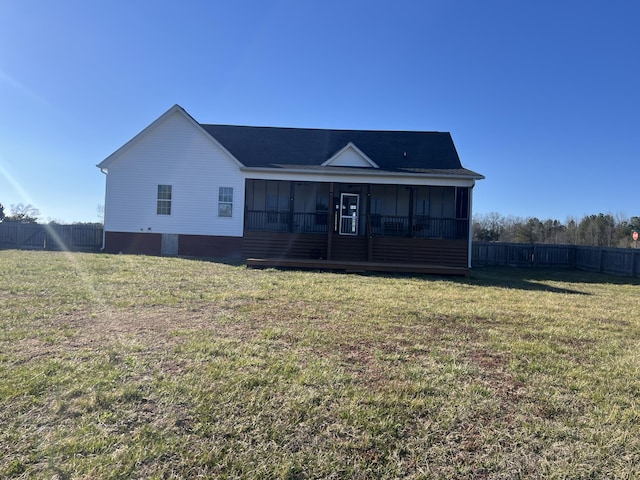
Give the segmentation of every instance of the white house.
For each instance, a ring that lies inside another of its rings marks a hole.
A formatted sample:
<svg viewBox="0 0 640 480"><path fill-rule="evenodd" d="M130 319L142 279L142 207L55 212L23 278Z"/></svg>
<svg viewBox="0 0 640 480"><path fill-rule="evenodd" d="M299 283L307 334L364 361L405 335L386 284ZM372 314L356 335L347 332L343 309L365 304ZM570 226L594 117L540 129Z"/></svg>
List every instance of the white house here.
<svg viewBox="0 0 640 480"><path fill-rule="evenodd" d="M252 259L249 264L283 264L337 268L343 265L357 265L362 269L401 271L438 271L468 274L470 259L472 187L483 176L462 167L449 132L335 130L198 124L182 107L175 105L97 166L106 174L105 222L105 251L112 252L218 257L239 256Z"/></svg>

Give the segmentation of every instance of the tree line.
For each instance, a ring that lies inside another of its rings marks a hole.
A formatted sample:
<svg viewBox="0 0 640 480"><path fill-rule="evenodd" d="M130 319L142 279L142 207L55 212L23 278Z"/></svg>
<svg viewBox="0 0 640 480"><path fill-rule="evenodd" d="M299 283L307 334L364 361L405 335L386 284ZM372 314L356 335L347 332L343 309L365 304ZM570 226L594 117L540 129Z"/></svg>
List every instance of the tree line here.
<svg viewBox="0 0 640 480"><path fill-rule="evenodd" d="M0 222L9 223L19 223L26 224L45 223L54 225L64 224L56 220L48 220L45 222L40 221L40 213L39 209L30 204L25 204L21 203L15 204L11 204L8 213L4 206L0 202ZM73 222L74 225L93 225L95 226L102 225L102 221L99 222ZM104 209L100 204L98 207L98 217L102 220Z"/></svg>
<svg viewBox="0 0 640 480"><path fill-rule="evenodd" d="M535 217L520 218L504 216L498 213L491 213L474 215L473 224L473 241L496 242L579 245L609 247L629 248L634 246L634 241L632 236L634 231L640 232L640 217L634 216L630 218L616 218L612 215L600 213L586 216L579 220L575 218L568 218L564 223L553 219L541 220Z"/></svg>

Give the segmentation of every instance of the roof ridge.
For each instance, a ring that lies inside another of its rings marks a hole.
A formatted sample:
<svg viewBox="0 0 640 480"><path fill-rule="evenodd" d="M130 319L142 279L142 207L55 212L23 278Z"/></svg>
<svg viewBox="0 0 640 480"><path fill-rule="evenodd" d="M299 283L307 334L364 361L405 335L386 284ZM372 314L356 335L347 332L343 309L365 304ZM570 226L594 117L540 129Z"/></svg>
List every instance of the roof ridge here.
<svg viewBox="0 0 640 480"><path fill-rule="evenodd" d="M437 134L446 134L450 135L450 131L422 130L410 130L376 129L354 129L332 128L310 127L294 127L278 126L256 125L221 124L213 123L199 123L203 127L227 127L236 128L267 129L290 130L313 131L338 132L354 132L365 133L369 132L374 133L396 133Z"/></svg>

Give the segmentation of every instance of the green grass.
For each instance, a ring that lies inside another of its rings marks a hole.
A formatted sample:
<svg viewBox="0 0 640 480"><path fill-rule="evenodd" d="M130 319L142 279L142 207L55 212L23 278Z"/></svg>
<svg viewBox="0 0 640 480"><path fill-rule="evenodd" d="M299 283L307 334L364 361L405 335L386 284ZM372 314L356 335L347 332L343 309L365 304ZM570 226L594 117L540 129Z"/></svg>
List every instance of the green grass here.
<svg viewBox="0 0 640 480"><path fill-rule="evenodd" d="M640 284L635 280L580 272L518 269L475 269L470 279L423 276L349 275L300 271L252 270L228 263L152 257L0 251L0 478L230 478L639 478L640 470Z"/></svg>

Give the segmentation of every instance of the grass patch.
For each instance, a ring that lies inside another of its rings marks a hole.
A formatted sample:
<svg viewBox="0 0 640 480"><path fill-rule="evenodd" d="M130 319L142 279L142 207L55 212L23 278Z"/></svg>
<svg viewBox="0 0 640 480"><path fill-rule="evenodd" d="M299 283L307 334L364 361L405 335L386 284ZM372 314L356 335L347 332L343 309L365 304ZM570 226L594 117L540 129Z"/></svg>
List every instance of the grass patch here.
<svg viewBox="0 0 640 480"><path fill-rule="evenodd" d="M640 287L637 281L585 272L486 268L475 270L471 279L424 276L358 275L272 270L250 270L238 265L184 259L39 252L0 251L0 478L528 478L635 478L640 476Z"/></svg>

